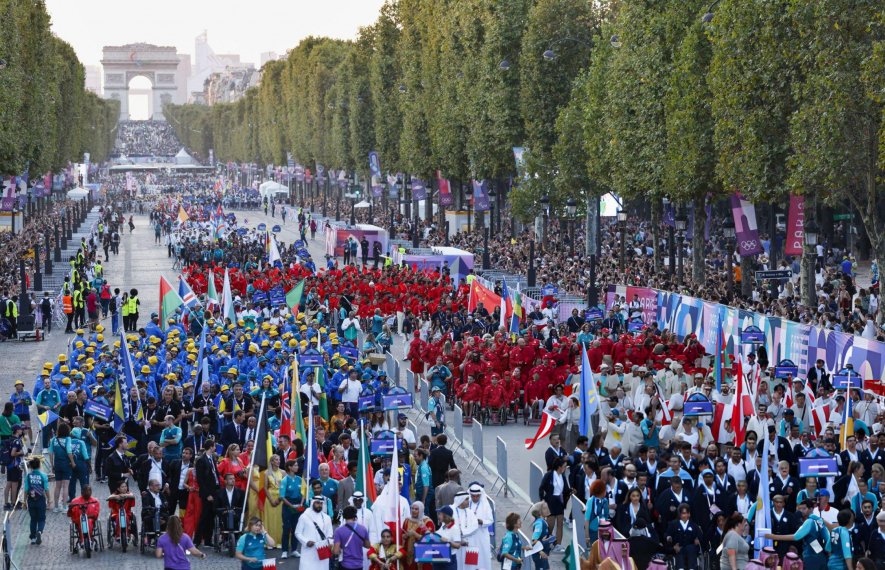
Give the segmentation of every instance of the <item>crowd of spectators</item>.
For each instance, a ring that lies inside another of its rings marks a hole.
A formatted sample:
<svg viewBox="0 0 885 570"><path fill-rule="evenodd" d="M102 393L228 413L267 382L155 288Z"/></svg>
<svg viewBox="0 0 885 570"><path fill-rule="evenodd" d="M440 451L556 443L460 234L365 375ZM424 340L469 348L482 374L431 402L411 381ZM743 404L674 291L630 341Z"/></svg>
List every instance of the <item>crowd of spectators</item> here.
<svg viewBox="0 0 885 570"><path fill-rule="evenodd" d="M152 157L161 156L175 156L182 146L172 126L164 121L133 121L122 121L118 124L117 137L115 144L115 153L119 155Z"/></svg>

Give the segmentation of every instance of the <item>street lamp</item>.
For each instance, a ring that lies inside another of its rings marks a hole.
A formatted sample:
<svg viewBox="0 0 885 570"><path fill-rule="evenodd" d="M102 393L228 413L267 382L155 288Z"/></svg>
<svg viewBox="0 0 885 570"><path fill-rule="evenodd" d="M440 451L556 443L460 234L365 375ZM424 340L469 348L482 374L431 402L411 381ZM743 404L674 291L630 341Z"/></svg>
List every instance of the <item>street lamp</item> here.
<svg viewBox="0 0 885 570"><path fill-rule="evenodd" d="M575 216L577 203L572 196L567 200L566 207L567 215L569 219L569 226L570 256L574 256L574 243L575 239L574 235L575 223Z"/></svg>
<svg viewBox="0 0 885 570"><path fill-rule="evenodd" d="M733 292L734 280L732 265L734 247L735 227L733 221L729 215L725 221L723 227L723 235L726 242L725 246L726 252L727 289L727 293L729 300Z"/></svg>
<svg viewBox="0 0 885 570"><path fill-rule="evenodd" d="M619 36L616 34L611 36L610 41L610 45L614 48L619 48L622 46L622 42L620 41Z"/></svg>
<svg viewBox="0 0 885 570"><path fill-rule="evenodd" d="M812 304L816 301L815 284L815 274L817 262L816 260L809 263L807 261L805 264L807 274L802 275L802 300L807 304ZM803 221L804 244L808 248L808 253L813 256L816 254L816 247L819 242L819 228L813 219L805 219Z"/></svg>
<svg viewBox="0 0 885 570"><path fill-rule="evenodd" d="M500 70L504 71L508 71L510 69L511 65L508 59L505 58L500 62L498 66Z"/></svg>
<svg viewBox="0 0 885 570"><path fill-rule="evenodd" d="M704 15L702 17L702 23L710 23L714 17L713 10L720 1L721 0L715 0L708 8Z"/></svg>
<svg viewBox="0 0 885 570"><path fill-rule="evenodd" d="M7 61L4 59L0 58L0 71L4 70L7 66Z"/></svg>
<svg viewBox="0 0 885 570"><path fill-rule="evenodd" d="M544 194L539 201L543 208L543 218L542 233L541 240L539 244L539 251L543 253L544 249L544 243L546 239L547 235L547 228L548 210L550 201L548 195Z"/></svg>
<svg viewBox="0 0 885 570"><path fill-rule="evenodd" d="M673 279L675 271L676 260L675 249L674 225L668 225L667 228L668 235L667 240L669 256L668 275L669 279ZM662 200L666 216L667 210L671 202L667 196L664 196Z"/></svg>
<svg viewBox="0 0 885 570"><path fill-rule="evenodd" d="M553 46L559 43L569 41L577 43L589 49L592 48L592 45L586 41L577 38L569 37L563 37L554 41L549 48L542 53L542 56L545 60L550 61L554 60L558 57L556 53L553 49Z"/></svg>
<svg viewBox="0 0 885 570"><path fill-rule="evenodd" d="M472 203L473 192L472 187L469 183L464 192L467 203L468 216L467 221L468 229L468 233L471 233Z"/></svg>
<svg viewBox="0 0 885 570"><path fill-rule="evenodd" d="M417 249L420 247L420 227L419 208L419 201L414 194L412 183L409 184L413 205L413 214L414 218L413 229L413 247Z"/></svg>
<svg viewBox="0 0 885 570"><path fill-rule="evenodd" d="M679 239L680 241L677 259L678 279L679 285L684 285L684 264L683 251L685 239L685 234L687 226L687 219L684 213L680 211L675 220L675 228L679 233Z"/></svg>
<svg viewBox="0 0 885 570"><path fill-rule="evenodd" d="M617 219L620 231L620 247L621 245L620 257L619 270L622 275L625 273L626 259L626 244L627 214L624 210L620 210L617 214Z"/></svg>
<svg viewBox="0 0 885 570"><path fill-rule="evenodd" d="M495 218L496 192L493 187L489 190L488 194L490 202L490 218L488 226L489 230L489 235L491 235L491 232L494 228ZM500 212L498 214L500 217Z"/></svg>
<svg viewBox="0 0 885 570"><path fill-rule="evenodd" d="M803 229L805 242L810 246L815 247L817 246L819 237L819 229L817 225L813 220L809 220L808 222L803 224Z"/></svg>

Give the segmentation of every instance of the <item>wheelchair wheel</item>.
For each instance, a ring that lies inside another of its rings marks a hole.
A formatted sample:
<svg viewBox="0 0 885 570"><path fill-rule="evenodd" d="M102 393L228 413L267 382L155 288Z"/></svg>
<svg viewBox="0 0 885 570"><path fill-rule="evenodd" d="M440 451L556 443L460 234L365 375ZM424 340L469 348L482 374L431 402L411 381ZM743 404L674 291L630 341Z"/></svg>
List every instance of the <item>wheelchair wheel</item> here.
<svg viewBox="0 0 885 570"><path fill-rule="evenodd" d="M237 541L235 533L231 532L226 536L227 542L227 553L230 558L234 558L236 550L236 543Z"/></svg>
<svg viewBox="0 0 885 570"><path fill-rule="evenodd" d="M98 551L101 552L105 550L104 535L102 529L101 521L96 520L96 525L94 533L97 539L98 547Z"/></svg>
<svg viewBox="0 0 885 570"><path fill-rule="evenodd" d="M143 528L139 536L139 550L140 554L144 555L146 548L146 542L148 538Z"/></svg>
<svg viewBox="0 0 885 570"><path fill-rule="evenodd" d="M220 530L220 525L221 523L220 519L216 519L216 523L213 529L212 539L213 547L217 553L220 553L222 549L222 536Z"/></svg>
<svg viewBox="0 0 885 570"><path fill-rule="evenodd" d="M114 544L116 529L116 525L113 518L109 518L107 528L107 546L108 550L112 550Z"/></svg>

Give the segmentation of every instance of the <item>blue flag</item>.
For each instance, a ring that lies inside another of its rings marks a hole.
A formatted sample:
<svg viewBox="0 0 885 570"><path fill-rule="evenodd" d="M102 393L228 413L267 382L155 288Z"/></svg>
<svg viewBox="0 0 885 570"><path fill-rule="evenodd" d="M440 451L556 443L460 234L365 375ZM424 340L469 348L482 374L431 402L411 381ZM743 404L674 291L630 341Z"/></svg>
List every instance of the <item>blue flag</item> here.
<svg viewBox="0 0 885 570"><path fill-rule="evenodd" d="M766 529L765 532L771 533L771 500L769 492L765 492L769 487L769 474L770 442L768 437L764 437L764 443L762 453L762 468L759 481L759 489L764 491L759 493L756 508L755 526L757 530L755 541L755 558L759 557L764 546L773 546L773 541L764 538L759 529Z"/></svg>
<svg viewBox="0 0 885 570"><path fill-rule="evenodd" d="M314 416L313 405L309 406L308 431L308 451L307 480L313 480L319 478L319 469L318 452L314 434Z"/></svg>
<svg viewBox="0 0 885 570"><path fill-rule="evenodd" d="M131 410L129 403L129 393L133 387L136 387L133 363L128 344L125 337L125 333L121 329L120 333L122 354L121 355L121 365L126 387L125 393L121 394L123 411L125 411L125 419L131 419L133 412L137 420L142 416L139 402L139 410ZM118 382L118 393L120 390L120 386Z"/></svg>
<svg viewBox="0 0 885 570"><path fill-rule="evenodd" d="M204 325L201 332L199 351L198 352L197 365L201 367L197 374L197 381L194 390L194 394L199 394L201 383L209 380L208 375L208 358L205 357L206 337L206 330L207 326Z"/></svg>
<svg viewBox="0 0 885 570"><path fill-rule="evenodd" d="M599 407L598 396L595 379L592 372L587 354L586 347L582 347L582 359L581 374L579 386L580 392L579 396L580 410L581 413L580 418L579 431L581 435L589 436L592 432L592 417L597 412Z"/></svg>

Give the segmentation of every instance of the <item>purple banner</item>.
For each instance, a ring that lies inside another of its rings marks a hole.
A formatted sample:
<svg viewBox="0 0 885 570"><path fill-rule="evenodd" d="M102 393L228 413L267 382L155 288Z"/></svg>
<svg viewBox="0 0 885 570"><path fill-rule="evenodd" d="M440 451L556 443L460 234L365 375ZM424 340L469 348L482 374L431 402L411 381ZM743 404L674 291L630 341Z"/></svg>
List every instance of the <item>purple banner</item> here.
<svg viewBox="0 0 885 570"><path fill-rule="evenodd" d="M421 179L417 178L411 178L412 192L412 199L415 201L421 201L426 199L427 195L427 191L425 182Z"/></svg>
<svg viewBox="0 0 885 570"><path fill-rule="evenodd" d="M481 211L488 211L490 207L488 192L488 185L486 180L473 180L472 182L474 194L474 210L478 212Z"/></svg>
<svg viewBox="0 0 885 570"><path fill-rule="evenodd" d="M744 257L763 253L763 249L759 235L754 206L739 193L735 193L731 197L732 212L734 221L738 250L740 255Z"/></svg>
<svg viewBox="0 0 885 570"><path fill-rule="evenodd" d="M0 208L3 211L12 211L14 207L15 203L15 197L2 197L2 203L0 203Z"/></svg>
<svg viewBox="0 0 885 570"><path fill-rule="evenodd" d="M373 197L376 198L381 198L382 196L383 186L379 184L373 184L371 187Z"/></svg>
<svg viewBox="0 0 885 570"><path fill-rule="evenodd" d="M450 185L448 180L443 178L438 178L439 196L439 202L441 206L448 206L452 205L453 201L453 196L450 189Z"/></svg>

